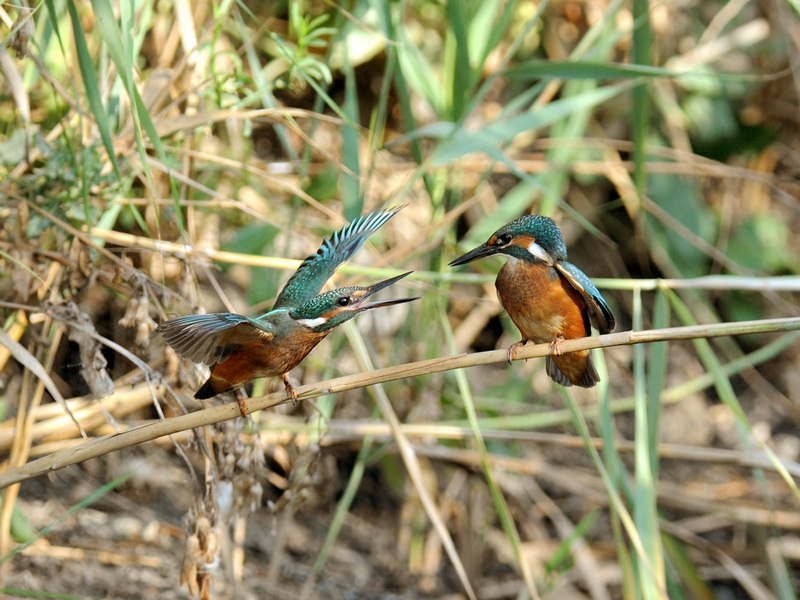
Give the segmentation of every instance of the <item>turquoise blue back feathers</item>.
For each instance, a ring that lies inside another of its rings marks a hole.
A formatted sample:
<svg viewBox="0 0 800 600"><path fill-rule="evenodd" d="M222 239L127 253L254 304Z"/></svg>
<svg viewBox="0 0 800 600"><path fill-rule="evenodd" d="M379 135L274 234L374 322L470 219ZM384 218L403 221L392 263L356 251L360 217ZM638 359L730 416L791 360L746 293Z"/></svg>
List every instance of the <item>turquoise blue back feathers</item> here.
<svg viewBox="0 0 800 600"><path fill-rule="evenodd" d="M586 300L586 306L591 323L598 329L599 333L604 334L608 333L614 329L616 325L614 316L604 297L584 272L573 264L564 260L557 263L557 267L574 288L579 291Z"/></svg>

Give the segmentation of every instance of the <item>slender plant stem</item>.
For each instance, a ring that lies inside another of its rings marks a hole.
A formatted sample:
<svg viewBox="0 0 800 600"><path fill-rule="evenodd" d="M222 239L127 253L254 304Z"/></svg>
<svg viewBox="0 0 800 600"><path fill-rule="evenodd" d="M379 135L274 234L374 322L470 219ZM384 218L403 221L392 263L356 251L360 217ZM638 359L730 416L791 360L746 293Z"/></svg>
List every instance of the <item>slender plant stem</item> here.
<svg viewBox="0 0 800 600"><path fill-rule="evenodd" d="M124 448L197 427L219 422L240 416L238 402L231 403L145 425L91 440L73 448L62 450L35 460L0 475L0 489L24 480ZM589 349L662 341L694 339L796 330L800 329L800 318L784 318L638 331L629 331L563 341L558 348L565 353ZM494 350L485 352L449 356L410 363L342 377L297 388L298 396L303 400L396 380L481 365L501 363L508 359L506 350ZM255 412L291 401L285 392L278 392L248 400L248 406ZM539 344L518 349L514 360L542 357L552 353L551 344Z"/></svg>

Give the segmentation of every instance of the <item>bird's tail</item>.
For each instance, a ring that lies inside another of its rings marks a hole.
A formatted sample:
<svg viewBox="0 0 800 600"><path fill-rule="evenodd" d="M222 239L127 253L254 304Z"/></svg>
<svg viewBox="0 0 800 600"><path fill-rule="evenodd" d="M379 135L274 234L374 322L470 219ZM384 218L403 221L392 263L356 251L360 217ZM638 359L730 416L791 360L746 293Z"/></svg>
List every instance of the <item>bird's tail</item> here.
<svg viewBox="0 0 800 600"><path fill-rule="evenodd" d="M216 378L212 375L196 392L193 396L197 399L207 399L212 397L232 390L233 388L228 381L220 378Z"/></svg>
<svg viewBox="0 0 800 600"><path fill-rule="evenodd" d="M591 359L588 351L570 353L558 356L548 356L546 360L546 373L557 383L566 387L574 385L587 388L592 387L598 383L600 379Z"/></svg>

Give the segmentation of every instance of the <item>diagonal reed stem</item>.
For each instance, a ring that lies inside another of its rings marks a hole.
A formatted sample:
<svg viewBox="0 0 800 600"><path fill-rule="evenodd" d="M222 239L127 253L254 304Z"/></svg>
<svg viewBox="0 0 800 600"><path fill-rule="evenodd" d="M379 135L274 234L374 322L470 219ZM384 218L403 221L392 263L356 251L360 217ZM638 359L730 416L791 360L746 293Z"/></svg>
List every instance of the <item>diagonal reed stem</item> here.
<svg viewBox="0 0 800 600"><path fill-rule="evenodd" d="M238 403L232 402L227 404L137 427L91 440L75 447L55 452L0 474L0 490L12 484L124 448L190 429L239 417ZM683 340L796 330L800 330L800 318L783 318L639 331L629 331L563 341L559 350L564 353L587 349L666 341ZM308 399L395 380L487 364L502 363L507 359L507 350L494 350L485 352L455 355L415 362L337 378L296 388L300 399ZM248 399L248 405L253 412L291 401L283 391L264 396ZM551 353L551 344L540 344L521 347L516 354L515 360L543 357Z"/></svg>

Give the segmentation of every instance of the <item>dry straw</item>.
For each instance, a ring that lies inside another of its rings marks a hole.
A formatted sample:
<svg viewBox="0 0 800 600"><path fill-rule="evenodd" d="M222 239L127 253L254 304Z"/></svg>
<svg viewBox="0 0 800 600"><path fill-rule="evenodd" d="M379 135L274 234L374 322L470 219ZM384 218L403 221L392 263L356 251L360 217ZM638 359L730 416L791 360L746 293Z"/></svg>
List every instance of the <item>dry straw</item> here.
<svg viewBox="0 0 800 600"><path fill-rule="evenodd" d="M132 428L84 442L77 446L52 453L0 474L0 489L16 483L96 457L179 432L239 417L239 409L236 401L231 403ZM623 332L564 341L560 346L562 353L588 349L665 341L686 340L796 330L800 330L800 318L775 319ZM337 378L296 388L300 399L309 399L401 379L481 365L500 363L507 359L506 349L456 355L415 362ZM251 411L263 410L288 402L289 398L283 391L247 400ZM552 352L549 344L520 347L516 355L517 360L547 356Z"/></svg>

